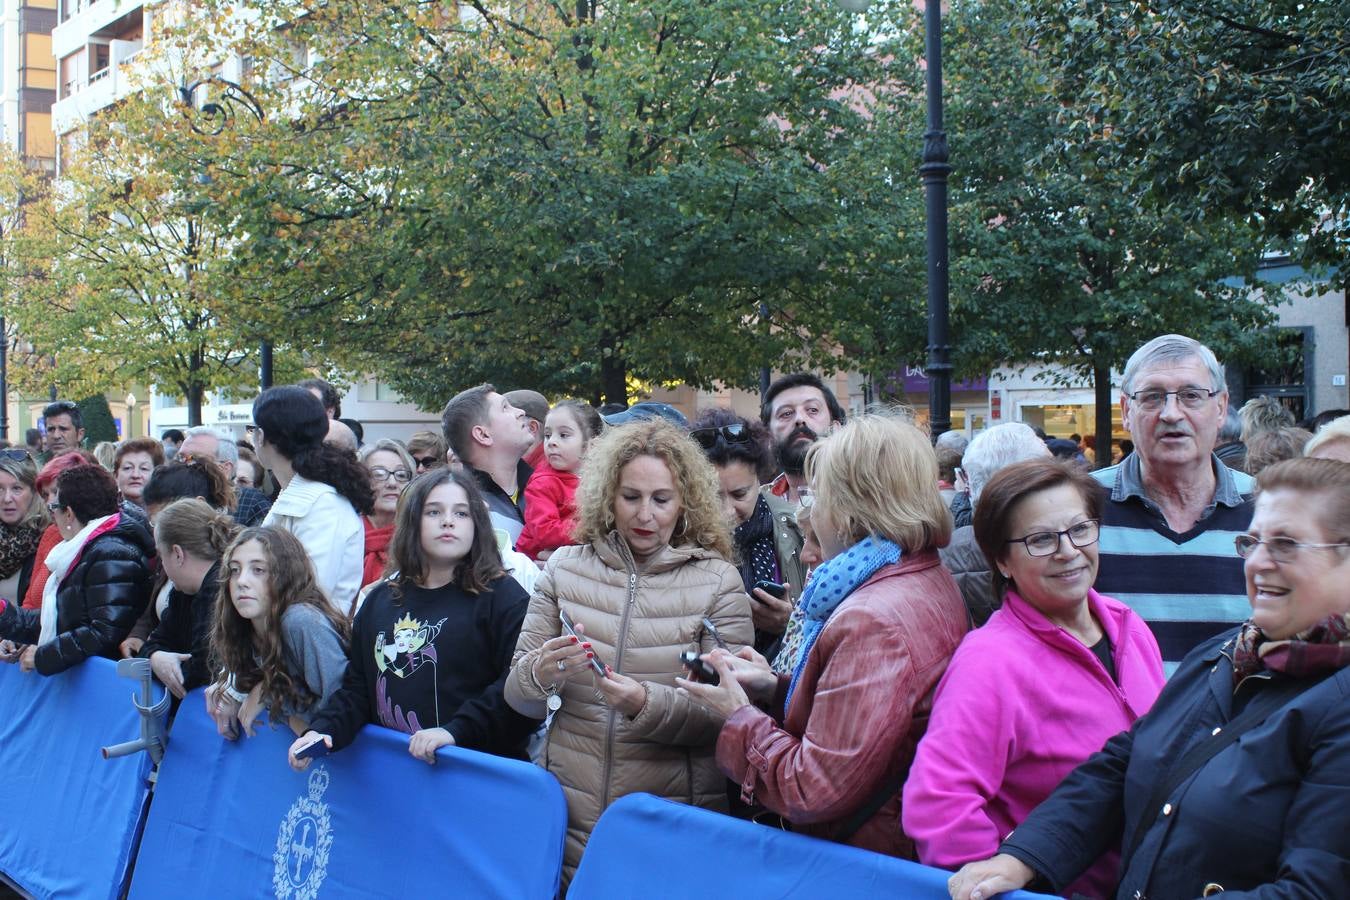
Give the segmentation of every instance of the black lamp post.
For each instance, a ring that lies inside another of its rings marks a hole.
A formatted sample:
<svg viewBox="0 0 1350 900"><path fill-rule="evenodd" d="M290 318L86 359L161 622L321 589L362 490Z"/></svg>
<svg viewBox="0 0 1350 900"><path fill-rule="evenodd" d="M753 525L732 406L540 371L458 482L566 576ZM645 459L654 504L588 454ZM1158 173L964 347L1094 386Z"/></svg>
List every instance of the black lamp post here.
<svg viewBox="0 0 1350 900"><path fill-rule="evenodd" d="M927 110L927 128L924 135L923 161L919 169L926 200L926 221L928 356L925 368L929 389L929 410L930 432L933 439L951 428L951 365L948 329L949 292L947 184L951 167L948 163L948 148L943 122L941 52L941 19L940 0L924 0ZM841 7L852 12L863 12L872 0L836 0Z"/></svg>
<svg viewBox="0 0 1350 900"><path fill-rule="evenodd" d="M195 133L208 136L220 135L233 121L237 111L243 111L252 116L260 123L265 121L266 115L259 101L246 89L237 83L217 76L212 76L178 88L180 99L189 120L189 125ZM273 379L272 342L264 337L259 344L259 376L260 390L271 388ZM198 108L194 100L195 92L204 85L212 85L220 90Z"/></svg>

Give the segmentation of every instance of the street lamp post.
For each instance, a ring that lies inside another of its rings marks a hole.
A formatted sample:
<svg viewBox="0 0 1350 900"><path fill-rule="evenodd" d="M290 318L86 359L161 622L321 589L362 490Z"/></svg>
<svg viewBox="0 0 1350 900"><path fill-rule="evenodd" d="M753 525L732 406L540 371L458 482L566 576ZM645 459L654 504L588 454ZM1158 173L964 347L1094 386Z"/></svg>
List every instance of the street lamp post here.
<svg viewBox="0 0 1350 900"><path fill-rule="evenodd" d="M260 123L265 121L266 115L259 101L246 89L237 83L218 76L211 76L178 87L180 99L188 116L191 129L196 133L208 136L218 135L232 123L238 111L246 112ZM260 341L259 354L259 374L260 390L265 390L272 386L273 357L273 346L271 341L265 338ZM198 108L194 100L195 92L204 85L213 85L219 89L219 93Z"/></svg>
<svg viewBox="0 0 1350 900"><path fill-rule="evenodd" d="M941 51L941 0L924 0L927 113L923 158L919 171L925 190L926 222L928 357L925 368L929 389L929 412L930 432L933 439L951 427L951 362L948 330L949 292L947 192L948 176L951 170L943 121ZM872 0L836 0L839 6L851 12L863 12Z"/></svg>

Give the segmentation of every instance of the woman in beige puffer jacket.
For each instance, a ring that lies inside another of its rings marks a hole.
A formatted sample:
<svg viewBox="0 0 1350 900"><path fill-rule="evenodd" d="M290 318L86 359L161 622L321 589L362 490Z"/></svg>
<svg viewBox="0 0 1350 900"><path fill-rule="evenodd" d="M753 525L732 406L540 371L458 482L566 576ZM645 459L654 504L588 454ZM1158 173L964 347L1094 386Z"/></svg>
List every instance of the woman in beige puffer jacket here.
<svg viewBox="0 0 1350 900"><path fill-rule="evenodd" d="M727 560L731 540L717 503L717 476L691 438L668 423L647 421L612 429L595 442L583 468L578 495L580 544L555 551L535 587L505 689L506 701L523 714L543 718L550 695L557 694L562 702L551 724L541 763L561 781L568 802L569 816L563 883L570 881L594 824L611 801L641 791L711 809L726 809L726 781L714 762L714 748L723 720L676 689L675 677L685 674L678 657L683 650L711 651L718 643L703 619L708 619L733 651L753 642L749 603L738 572ZM583 633L576 643L563 633L559 612L566 613ZM586 656L588 652L612 669L605 678L595 674Z"/></svg>

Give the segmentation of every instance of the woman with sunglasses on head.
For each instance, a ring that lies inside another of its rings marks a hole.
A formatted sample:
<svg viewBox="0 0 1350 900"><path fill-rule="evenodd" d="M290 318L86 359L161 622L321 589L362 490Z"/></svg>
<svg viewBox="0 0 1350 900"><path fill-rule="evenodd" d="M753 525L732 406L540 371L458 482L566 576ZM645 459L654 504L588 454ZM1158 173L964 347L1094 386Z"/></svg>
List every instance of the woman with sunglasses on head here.
<svg viewBox="0 0 1350 900"><path fill-rule="evenodd" d="M44 530L50 520L44 499L36 489L37 469L30 453L25 449L0 449L0 598L12 603L20 604L29 584L36 561L38 546Z"/></svg>
<svg viewBox="0 0 1350 900"><path fill-rule="evenodd" d="M370 513L362 517L365 534L364 564L361 584L363 588L380 580L384 575L395 528L395 520L399 499L416 473L414 460L401 443L390 439L381 439L360 449L358 458L369 474L371 488L374 493L374 504Z"/></svg>
<svg viewBox="0 0 1350 900"><path fill-rule="evenodd" d="M1013 464L996 473L983 488L973 518L974 536L989 563L998 608L983 627L967 633L939 685L927 733L920 744L903 793L903 829L916 843L921 863L952 868L993 855L1002 839L1075 767L1150 708L1164 683L1159 647L1144 621L1125 605L1092 589L1098 566L1098 523L1103 497L1098 482L1069 464L1042 459ZM1112 890L1118 856L1111 848L1064 891L1070 896L1105 897Z"/></svg>
<svg viewBox="0 0 1350 900"><path fill-rule="evenodd" d="M1253 615L1246 622L1196 647L1173 674L1151 710L1076 769L1000 844L998 856L965 866L948 884L954 898L984 898L1037 881L1061 892L1114 843L1122 842L1119 872L1112 895L1118 898L1223 896L1324 898L1344 896L1350 873L1350 649L1350 463L1299 458L1275 464L1258 475L1255 511L1247 533L1236 538Z"/></svg>
<svg viewBox="0 0 1350 900"><path fill-rule="evenodd" d="M796 598L800 596L806 572L800 557L804 540L796 519L796 506L760 488L763 476L773 470L773 453L768 432L763 426L723 409L708 409L701 412L691 426L691 435L699 444L718 473L720 506L733 532L736 560L746 592L751 598L751 608L755 629L755 648L784 673L790 673L795 659L779 658L784 641L801 630L800 616L793 617ZM781 597L775 589L760 586L765 581L782 587Z"/></svg>
<svg viewBox="0 0 1350 900"><path fill-rule="evenodd" d="M283 488L263 523L290 530L308 554L319 587L338 612L351 619L362 580L365 540L361 516L372 512L373 500L369 474L352 453L325 443L330 422L322 404L307 388L292 385L268 388L253 403L254 426L251 433L259 459Z"/></svg>

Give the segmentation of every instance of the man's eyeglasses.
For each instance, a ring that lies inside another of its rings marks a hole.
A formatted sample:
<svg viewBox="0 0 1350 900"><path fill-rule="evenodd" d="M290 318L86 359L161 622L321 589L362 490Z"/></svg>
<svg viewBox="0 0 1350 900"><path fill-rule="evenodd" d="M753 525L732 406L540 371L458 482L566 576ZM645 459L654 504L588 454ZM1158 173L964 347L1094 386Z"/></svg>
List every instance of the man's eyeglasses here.
<svg viewBox="0 0 1350 900"><path fill-rule="evenodd" d="M255 424L250 424L245 426L245 433L252 437L261 433L263 428Z"/></svg>
<svg viewBox="0 0 1350 900"><path fill-rule="evenodd" d="M32 455L27 449L21 448L7 448L0 451L0 459L19 461L31 459Z"/></svg>
<svg viewBox="0 0 1350 900"><path fill-rule="evenodd" d="M435 468L440 462L435 456L428 456L423 458L413 457L418 470Z"/></svg>
<svg viewBox="0 0 1350 900"><path fill-rule="evenodd" d="M1144 411L1157 411L1165 407L1168 396L1175 396L1180 406L1187 409L1194 410L1202 408L1209 400L1221 392L1191 387L1173 391L1167 391L1152 389L1137 391L1129 395L1131 400Z"/></svg>
<svg viewBox="0 0 1350 900"><path fill-rule="evenodd" d="M751 440L749 428L745 425L737 423L718 427L703 428L692 430L690 434L706 451L714 448L720 438L729 444L746 443Z"/></svg>
<svg viewBox="0 0 1350 900"><path fill-rule="evenodd" d="M1081 549L1096 543L1099 538L1099 522L1094 519L1089 519L1072 526L1067 530L1038 532L1018 538L1009 539L1006 543L1023 543L1029 555L1035 557L1052 556L1060 547L1061 538L1066 537L1075 548Z"/></svg>
<svg viewBox="0 0 1350 900"><path fill-rule="evenodd" d="M383 482L387 480L391 477L397 482L401 484L407 484L411 479L411 473L405 468L401 468L392 470L381 467L374 467L369 470L369 474L372 480L376 482Z"/></svg>
<svg viewBox="0 0 1350 900"><path fill-rule="evenodd" d="M1234 543L1238 556L1244 559L1250 558L1255 552L1258 546L1264 544L1270 557L1274 562L1282 564L1292 563L1303 549L1311 550L1350 547L1350 542L1328 543L1310 543L1300 542L1284 537L1278 537L1262 540L1248 534L1235 536Z"/></svg>
<svg viewBox="0 0 1350 900"><path fill-rule="evenodd" d="M45 505L50 512L55 513L59 511L63 508L63 504L56 502L49 502Z"/></svg>

